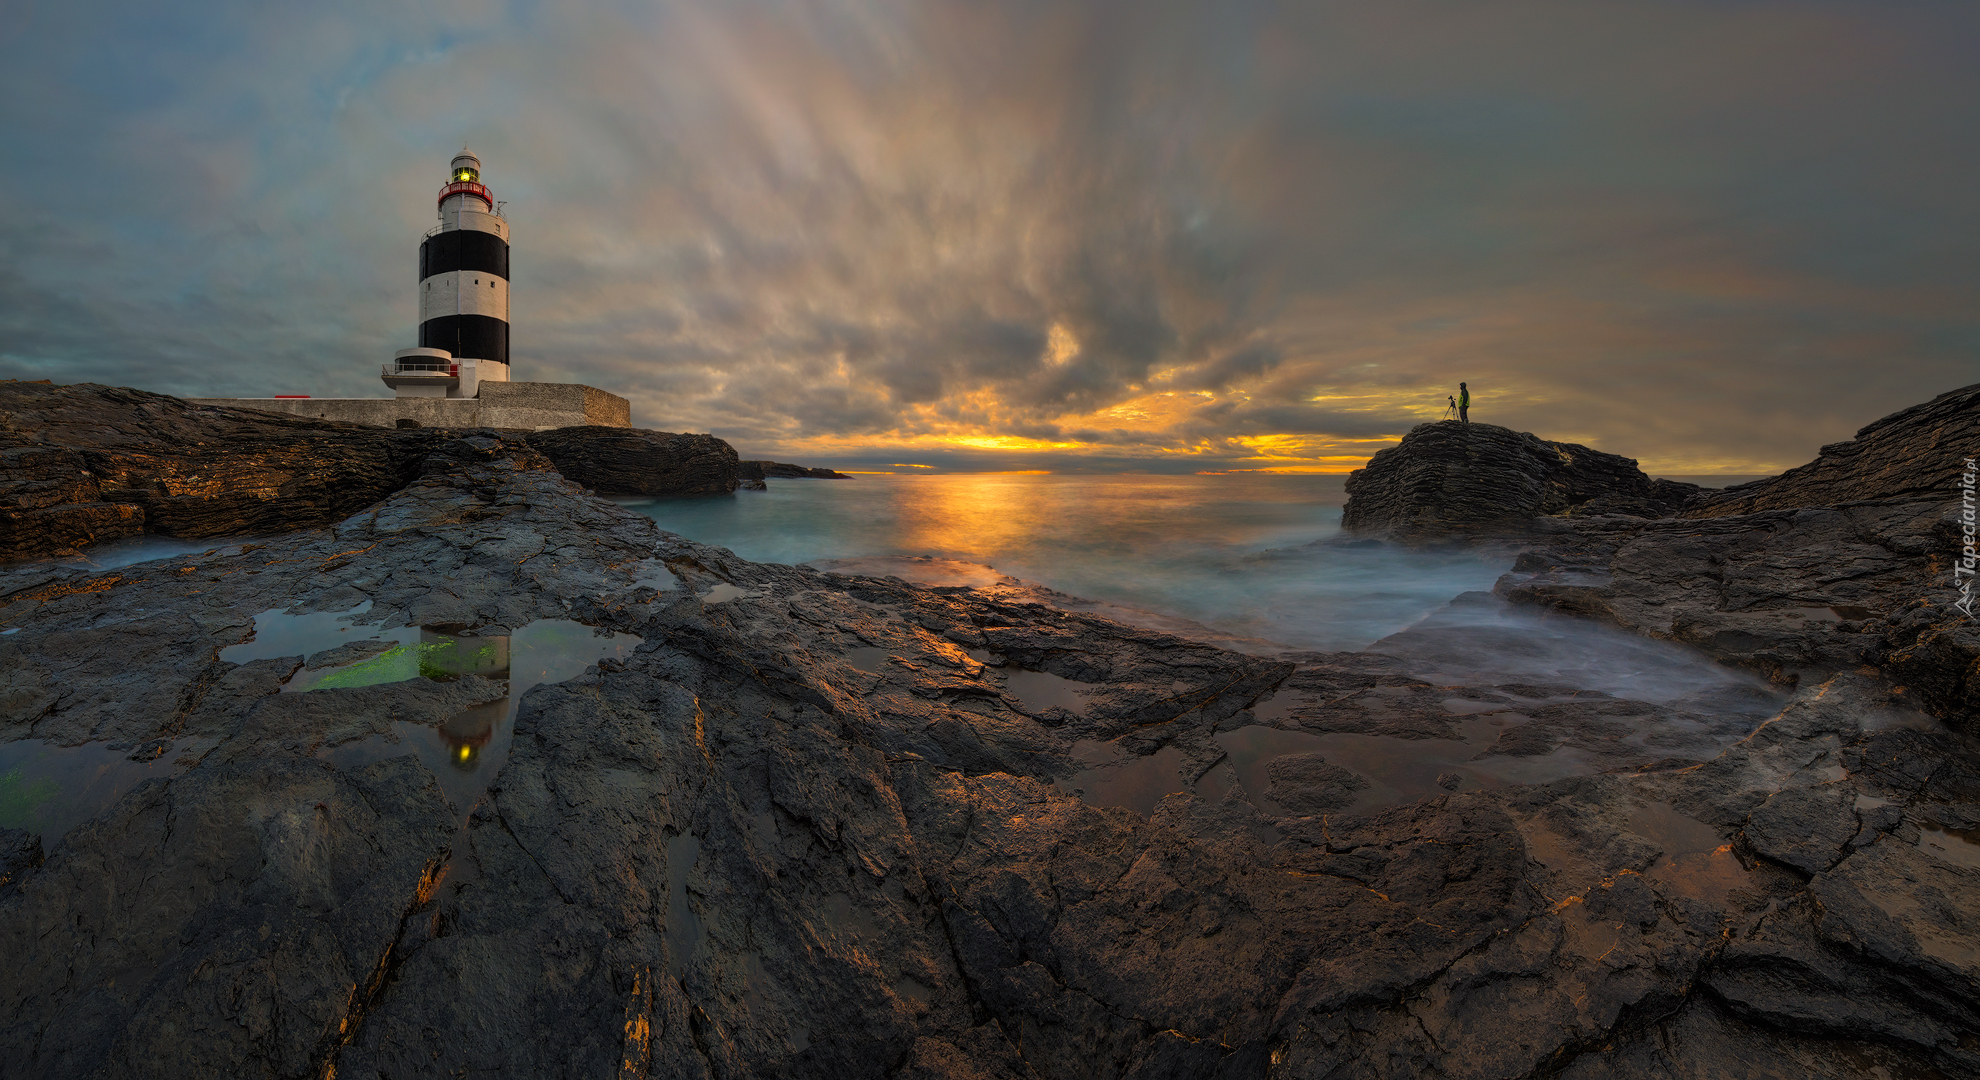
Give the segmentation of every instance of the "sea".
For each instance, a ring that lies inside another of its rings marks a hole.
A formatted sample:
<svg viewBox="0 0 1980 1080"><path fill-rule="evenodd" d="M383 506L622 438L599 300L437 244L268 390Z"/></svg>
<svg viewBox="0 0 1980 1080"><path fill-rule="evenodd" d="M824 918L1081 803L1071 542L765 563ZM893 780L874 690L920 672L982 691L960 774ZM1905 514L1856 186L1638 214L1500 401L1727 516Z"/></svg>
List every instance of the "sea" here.
<svg viewBox="0 0 1980 1080"><path fill-rule="evenodd" d="M622 498L613 500L690 539L727 549L746 559L901 578L921 584L982 584L1014 580L1040 589L1038 598L1257 654L1362 649L1421 620L1466 591L1488 590L1508 567L1503 556L1338 544L1346 476L1316 474L866 473L844 480L770 479L767 490L688 498ZM148 536L97 546L80 556L50 561L101 570L207 550L217 542ZM1671 476L1717 488L1760 476Z"/></svg>
<svg viewBox="0 0 1980 1080"><path fill-rule="evenodd" d="M962 568L977 567L1101 605L1101 613L1254 653L1359 650L1418 621L1466 591L1488 590L1508 568L1503 556L1338 545L1346 476L1305 474L1149 475L1146 474L862 474L848 480L770 479L766 491L739 491L728 497L617 500L680 535L759 561L895 576L922 583L976 583Z"/></svg>

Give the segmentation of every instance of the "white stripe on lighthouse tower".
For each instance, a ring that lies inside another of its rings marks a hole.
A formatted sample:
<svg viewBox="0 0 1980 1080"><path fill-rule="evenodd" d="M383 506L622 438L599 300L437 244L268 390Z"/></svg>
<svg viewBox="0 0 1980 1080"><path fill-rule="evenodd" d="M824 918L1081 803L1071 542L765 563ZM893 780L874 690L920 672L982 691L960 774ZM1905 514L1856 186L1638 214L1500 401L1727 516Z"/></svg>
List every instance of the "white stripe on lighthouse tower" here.
<svg viewBox="0 0 1980 1080"><path fill-rule="evenodd" d="M421 322L448 315L468 314L489 316L507 322L509 307L509 288L507 280L490 273L470 271L454 271L429 277L421 283Z"/></svg>

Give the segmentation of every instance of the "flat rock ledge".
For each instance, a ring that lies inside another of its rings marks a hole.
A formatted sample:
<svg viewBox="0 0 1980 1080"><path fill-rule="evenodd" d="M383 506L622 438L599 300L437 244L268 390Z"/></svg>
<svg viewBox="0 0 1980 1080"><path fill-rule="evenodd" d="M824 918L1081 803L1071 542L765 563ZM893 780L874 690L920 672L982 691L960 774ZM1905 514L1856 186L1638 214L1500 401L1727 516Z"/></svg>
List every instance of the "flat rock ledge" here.
<svg viewBox="0 0 1980 1080"><path fill-rule="evenodd" d="M1539 628L1570 644L1604 628L1481 593L1369 652L1252 657L998 594L752 563L675 536L574 484L520 437L474 433L424 442L411 480L371 504L270 539L105 572L38 564L0 572L0 746L27 738L149 764L147 777L62 836L0 831L0 1076L381 1076L992 1078L1971 1076L1980 1073L1980 744L1933 719L1883 671L1852 668L1774 692L1758 685L1645 701L1569 682L1514 681L1463 659L1533 652ZM556 619L641 638L637 649L521 697L505 765L470 806L451 805L439 778L410 753L358 756L487 697L479 678L281 693L291 674L366 650L225 661L270 611L501 632ZM1508 760L1567 746L1590 770L1548 782L1469 787L1351 814L1359 777L1306 755L1268 771L1269 792L1220 780L1230 731L1440 740L1492 709L1524 716L1484 752ZM1069 792L1097 746L1168 772L1147 812L1091 804Z"/></svg>

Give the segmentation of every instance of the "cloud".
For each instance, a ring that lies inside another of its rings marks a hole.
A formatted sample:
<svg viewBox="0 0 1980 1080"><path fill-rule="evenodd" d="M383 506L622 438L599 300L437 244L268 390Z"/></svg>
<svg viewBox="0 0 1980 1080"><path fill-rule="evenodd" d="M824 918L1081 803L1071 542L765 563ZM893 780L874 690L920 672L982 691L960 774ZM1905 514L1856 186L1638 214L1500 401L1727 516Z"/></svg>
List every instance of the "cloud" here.
<svg viewBox="0 0 1980 1080"><path fill-rule="evenodd" d="M514 352L519 378L589 382L629 396L641 425L723 434L751 456L878 455L938 447L1096 462L1346 461L1438 414L1458 378L1472 382L1479 417L1693 471L1791 466L1879 414L1969 380L1980 342L1974 145L1945 136L1980 121L1980 78L1956 45L1980 26L1970 5L1843 2L1804 5L1520 0L1495 5L881 0L389 4L325 6L40 4L0 53L0 376L109 381L186 394L382 395L375 364L414 340L413 255L447 156L472 143L514 226Z"/></svg>

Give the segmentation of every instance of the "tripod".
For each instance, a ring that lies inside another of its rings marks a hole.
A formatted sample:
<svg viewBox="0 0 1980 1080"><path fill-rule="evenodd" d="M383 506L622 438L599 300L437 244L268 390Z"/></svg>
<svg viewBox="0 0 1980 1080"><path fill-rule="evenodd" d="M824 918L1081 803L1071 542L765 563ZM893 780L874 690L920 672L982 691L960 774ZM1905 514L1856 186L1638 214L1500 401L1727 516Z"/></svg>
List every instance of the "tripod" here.
<svg viewBox="0 0 1980 1080"><path fill-rule="evenodd" d="M1441 419L1446 421L1459 419L1458 409L1454 397L1447 396L1449 404Z"/></svg>

